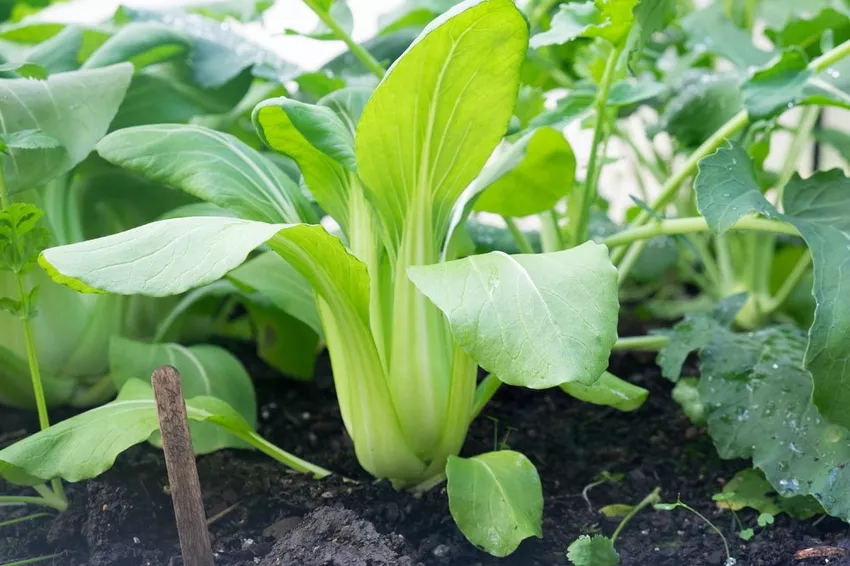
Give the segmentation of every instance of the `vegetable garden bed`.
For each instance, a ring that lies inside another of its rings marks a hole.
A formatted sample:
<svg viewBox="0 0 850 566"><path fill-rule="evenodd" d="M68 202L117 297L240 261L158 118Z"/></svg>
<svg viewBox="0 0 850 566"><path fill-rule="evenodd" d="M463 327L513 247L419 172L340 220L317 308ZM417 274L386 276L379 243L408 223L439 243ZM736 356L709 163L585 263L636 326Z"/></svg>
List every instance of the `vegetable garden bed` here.
<svg viewBox="0 0 850 566"><path fill-rule="evenodd" d="M614 356L611 369L652 391L646 405L630 414L582 403L554 392L535 393L513 388L500 392L493 404L474 424L466 448L471 455L503 443L530 456L538 463L545 494L543 540L529 539L509 559L488 558L468 544L450 519L443 490L434 490L421 499L395 490L385 482L374 483L358 469L351 444L342 431L325 362L315 384L287 385L273 378L267 366L249 359L248 367L261 381L260 432L305 458L357 479L353 484L334 477L316 482L304 476L285 472L268 458L239 451L226 451L200 458L199 470L209 516L217 518L210 528L218 565L386 566L398 564L455 565L489 564L564 565L566 547L582 533L612 533L620 519L606 518L598 509L614 504L634 504L658 486L666 501L679 496L707 516L724 532L740 565L767 566L824 564L824 559L795 560L796 552L821 546L850 550L850 530L837 519L801 522L783 516L748 543L736 538L737 526L730 511L718 509L711 499L745 462L721 460L703 430L693 427L669 398L670 387L665 385L648 354ZM56 564L122 565L173 564L179 552L163 459L159 451L143 446L121 456L116 467L99 478L69 487L73 511L17 526L0 534L0 563L17 557L59 553ZM666 512L649 510L639 513L616 540L623 564L639 566L676 566L684 564L724 564L726 557L720 538L704 523L685 511ZM31 415L16 412L0 417L3 433L38 425ZM603 471L622 478L589 489L586 502L581 491L598 480ZM755 524L756 513L743 511L739 517L748 524ZM0 521L24 513L0 513ZM829 564L843 564L835 554Z"/></svg>

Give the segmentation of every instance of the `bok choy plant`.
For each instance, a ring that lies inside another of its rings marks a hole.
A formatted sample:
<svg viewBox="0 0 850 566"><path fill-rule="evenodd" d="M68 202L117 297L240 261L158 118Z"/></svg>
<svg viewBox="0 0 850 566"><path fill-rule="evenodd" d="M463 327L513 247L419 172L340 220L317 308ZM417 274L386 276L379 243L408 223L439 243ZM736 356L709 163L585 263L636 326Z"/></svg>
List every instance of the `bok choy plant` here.
<svg viewBox="0 0 850 566"><path fill-rule="evenodd" d="M80 291L169 296L216 281L239 266L259 246L276 253L311 286L323 336L330 354L342 418L363 468L377 478L387 478L400 488L425 489L447 476L450 508L463 533L474 543L497 555L509 554L526 536L540 536L542 497L539 478L530 460L508 449L467 458L458 457L470 422L490 398L499 382L538 389L569 384L579 397L592 390L605 369L617 333L617 276L604 246L590 242L552 253L509 255L498 252L458 259L450 235L469 212L467 191L510 126L530 31L524 18L511 0L465 0L431 22L383 77L373 93L356 88L336 91L315 105L282 97L258 104L252 118L265 143L296 161L311 195L340 225L339 237L306 218L299 191L282 182L268 160L234 138L197 125L166 124L123 128L105 137L96 147L101 158L157 182L168 184L228 210L229 215L165 219L111 236L45 250L39 262L54 280ZM22 448L11 467L33 475L35 464ZM292 300L288 314L300 318L310 311ZM478 365L492 374L476 389ZM275 291L285 297L291 290L283 286Z"/></svg>

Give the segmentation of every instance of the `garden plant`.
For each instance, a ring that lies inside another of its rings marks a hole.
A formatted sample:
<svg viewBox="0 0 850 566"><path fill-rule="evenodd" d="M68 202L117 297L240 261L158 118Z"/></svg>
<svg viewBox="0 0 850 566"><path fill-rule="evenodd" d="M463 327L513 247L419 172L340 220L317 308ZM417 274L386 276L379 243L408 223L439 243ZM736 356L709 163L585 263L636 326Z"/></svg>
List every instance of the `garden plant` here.
<svg viewBox="0 0 850 566"><path fill-rule="evenodd" d="M518 563L605 566L632 561L619 542L648 513L692 512L729 565L781 515L798 525L817 516L850 522L850 341L850 180L841 168L822 168L824 147L847 159L849 134L823 121L850 110L850 6L819 0L801 14L794 2L771 0L704 3L651 0L405 2L382 18L378 36L362 44L352 40L353 15L344 0L303 0L321 21L314 31L274 30L344 44L347 51L317 71L307 71L239 31L262 17L263 2L221 2L160 12L121 8L107 21L88 27L40 20L37 6L17 3L0 30L0 206L0 408L13 416L35 411L39 430L0 446L0 528L23 529L51 512L74 512L65 488L104 475L137 444L161 445L150 372L166 363L181 371L195 454L254 448L293 471L313 476L317 485L347 474L359 485L383 479L399 497L443 500L460 533L485 556L504 557L544 536L544 503L579 494L594 514L590 489L616 490L624 476L601 470L567 495L547 496L547 455L504 436L483 449L472 433L498 395L528 400L527 414L569 398L596 406L607 423L626 417L637 428L655 396L674 409L677 430L704 430L720 458L737 462L707 503L727 521L709 519L705 501L688 501L664 484L598 511L618 524L611 530L559 515L547 523L572 534L554 556L527 554ZM253 370L261 366L286 377L275 388L321 390L311 378L328 358L340 428L360 468L340 470L306 454L296 439L262 425L271 406ZM62 547L49 554L11 559L60 559ZM3 520L4 508L33 510ZM626 170L634 191L614 174Z"/></svg>

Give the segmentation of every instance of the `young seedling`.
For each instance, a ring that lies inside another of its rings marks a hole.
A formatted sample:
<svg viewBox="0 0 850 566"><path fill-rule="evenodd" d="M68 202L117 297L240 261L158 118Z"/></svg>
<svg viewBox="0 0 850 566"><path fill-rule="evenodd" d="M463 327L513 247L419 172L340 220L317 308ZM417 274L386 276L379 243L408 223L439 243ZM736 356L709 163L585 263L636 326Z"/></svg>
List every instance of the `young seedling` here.
<svg viewBox="0 0 850 566"><path fill-rule="evenodd" d="M726 538L722 532L718 527L702 514L677 498L676 503L658 503L654 504L654 509L661 511L672 511L678 508L682 508L692 513L708 525L711 529L715 531L722 540L727 557L725 564L727 566L733 566L738 562L731 554L729 546Z"/></svg>
<svg viewBox="0 0 850 566"><path fill-rule="evenodd" d="M185 402L179 373L173 366L161 366L154 371L151 380L154 393L171 494L183 558L185 566L213 566L214 562L190 432Z"/></svg>

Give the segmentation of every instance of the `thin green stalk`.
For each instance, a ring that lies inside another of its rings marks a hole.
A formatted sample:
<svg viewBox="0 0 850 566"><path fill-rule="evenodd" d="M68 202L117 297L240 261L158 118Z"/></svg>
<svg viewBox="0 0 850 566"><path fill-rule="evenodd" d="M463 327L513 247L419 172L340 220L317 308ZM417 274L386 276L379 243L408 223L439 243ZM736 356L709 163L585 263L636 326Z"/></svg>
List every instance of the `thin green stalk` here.
<svg viewBox="0 0 850 566"><path fill-rule="evenodd" d="M541 245L542 251L546 253L564 250L565 246L558 220L557 212L553 209L541 213L540 218L540 227Z"/></svg>
<svg viewBox="0 0 850 566"><path fill-rule="evenodd" d="M822 108L815 106L808 106L803 109L798 127L788 151L783 168L776 186L777 190L776 206L781 206L785 187L797 169L797 165L808 143L811 134Z"/></svg>
<svg viewBox="0 0 850 566"><path fill-rule="evenodd" d="M569 212L571 221L571 245L578 245L586 240L591 207L597 195L597 183L605 155L598 156L600 145L607 147L608 126L607 104L610 91L613 84L618 63L623 52L624 45L619 45L608 56L595 101L596 120L587 171L584 182L575 194L577 200L570 199L573 210Z"/></svg>
<svg viewBox="0 0 850 566"><path fill-rule="evenodd" d="M371 72L379 79L382 79L386 71L382 65L365 49L354 41L351 37L336 21L329 12L321 9L315 0L304 0L304 2L334 34L338 39L344 42L359 61Z"/></svg>
<svg viewBox="0 0 850 566"><path fill-rule="evenodd" d="M561 0L541 0L539 4L533 8L529 19L531 28L534 28L539 25L541 21L548 13L555 4Z"/></svg>
<svg viewBox="0 0 850 566"><path fill-rule="evenodd" d="M811 253L807 251L800 258L775 295L767 301L763 307L765 315L773 313L785 302L800 280L807 271L812 261Z"/></svg>
<svg viewBox="0 0 850 566"><path fill-rule="evenodd" d="M508 229L518 246L521 253L530 254L535 253L534 250L525 234L516 224L513 218L506 216L502 216L503 219Z"/></svg>
<svg viewBox="0 0 850 566"><path fill-rule="evenodd" d="M330 471L306 461L281 449L263 438L255 432L246 433L230 431L235 435L265 454L290 468L303 473L311 473L317 480L333 474Z"/></svg>
<svg viewBox="0 0 850 566"><path fill-rule="evenodd" d="M41 430L47 429L50 425L39 365L37 358L31 325L28 317L22 316L21 320L34 396ZM11 204L6 185L4 173L0 165L0 207L7 209ZM26 300L27 295L21 273L14 272L19 298L22 303ZM61 480L57 479L51 482L56 496L66 503L67 502Z"/></svg>
<svg viewBox="0 0 850 566"><path fill-rule="evenodd" d="M42 562L56 558L60 557L62 554L52 554L33 558L20 560L4 564L0 566L23 566Z"/></svg>
<svg viewBox="0 0 850 566"><path fill-rule="evenodd" d="M722 291L721 295L725 296L733 289L735 279L731 259L731 254L729 249L728 240L725 234L715 236L715 244L717 260L721 278L722 287Z"/></svg>
<svg viewBox="0 0 850 566"><path fill-rule="evenodd" d="M666 346L670 340L669 336L661 335L647 335L631 337L618 338L612 350L656 351Z"/></svg>
<svg viewBox="0 0 850 566"><path fill-rule="evenodd" d="M618 274L618 283L621 287L626 280L631 270L643 252L649 240L641 240L631 247L621 263L617 266Z"/></svg>
<svg viewBox="0 0 850 566"><path fill-rule="evenodd" d="M7 527L24 522L37 519L39 518L51 516L51 513L36 513L22 517L0 522L0 528Z"/></svg>
<svg viewBox="0 0 850 566"><path fill-rule="evenodd" d="M478 386L476 390L470 422L477 418L485 407L500 388L503 383L493 374L488 374Z"/></svg>
<svg viewBox="0 0 850 566"><path fill-rule="evenodd" d="M611 536L611 542L613 545L620 533L629 521L640 511L650 505L657 504L660 500L661 487L656 487L653 491L644 498L638 505L634 506L622 520Z"/></svg>
<svg viewBox="0 0 850 566"><path fill-rule="evenodd" d="M742 110L731 118L695 151L689 157L682 168L668 180L662 188L661 193L651 207L652 212L642 211L631 225L635 227L643 226L658 212L665 206L676 193L681 185L696 169L700 160L716 150L725 140L738 132L748 125L749 117L746 110ZM814 73L822 72L832 65L850 54L850 39L840 44L809 63L807 68ZM613 251L612 260L617 265L626 254L626 250L621 248Z"/></svg>
<svg viewBox="0 0 850 566"><path fill-rule="evenodd" d="M719 269L715 260L709 250L706 242L702 237L687 233L684 237L696 248L700 256L706 276L716 290L722 285Z"/></svg>
<svg viewBox="0 0 850 566"><path fill-rule="evenodd" d="M611 248L618 246L623 246L662 235L686 234L709 231L709 227L703 217L688 217L662 220L649 225L634 227L605 238L600 242ZM780 221L755 217L744 217L729 229L732 230L750 230L764 232L771 232L792 235L800 235L793 225Z"/></svg>
<svg viewBox="0 0 850 566"><path fill-rule="evenodd" d="M54 509L61 512L67 509L67 503L58 501L58 499L51 499L43 497L31 496L0 496L0 506L9 505L36 505L53 508Z"/></svg>

